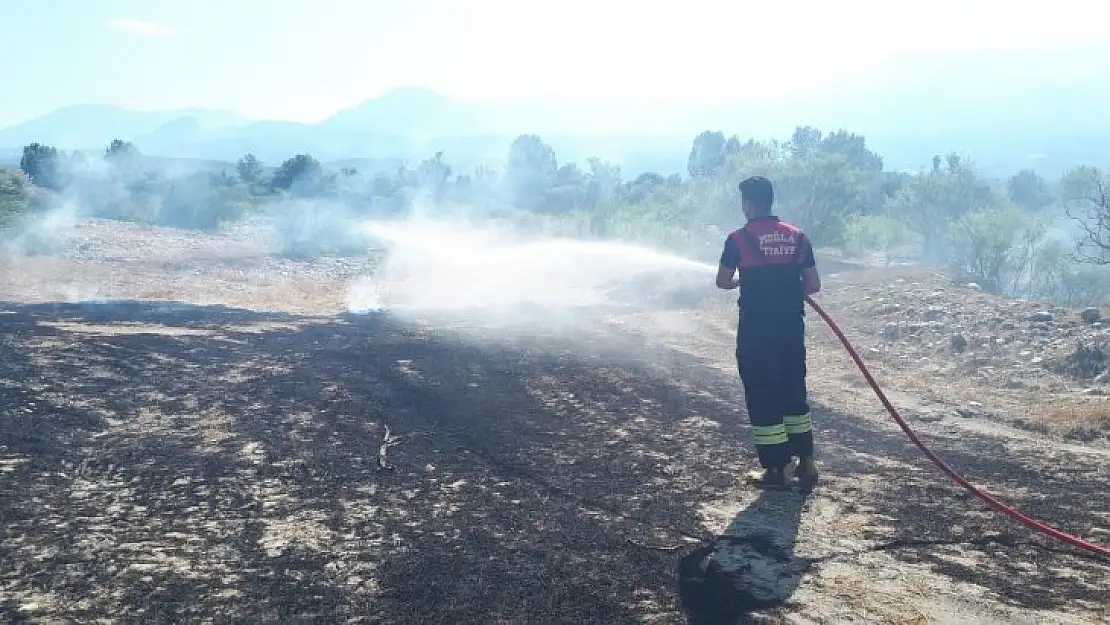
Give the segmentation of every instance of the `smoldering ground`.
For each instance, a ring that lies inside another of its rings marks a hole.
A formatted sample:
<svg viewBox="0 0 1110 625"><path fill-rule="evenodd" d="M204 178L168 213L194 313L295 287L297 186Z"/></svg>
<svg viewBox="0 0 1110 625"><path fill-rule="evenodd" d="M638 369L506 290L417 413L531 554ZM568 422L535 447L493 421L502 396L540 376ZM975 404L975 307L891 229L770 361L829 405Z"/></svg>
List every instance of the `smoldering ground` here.
<svg viewBox="0 0 1110 625"><path fill-rule="evenodd" d="M490 221L483 223L458 217L444 221L420 213L404 220L366 221L358 225L384 252L384 260L373 274L353 283L347 301L351 312L386 311L407 319L421 319L431 323L465 323L511 334L539 328L545 333L571 334L600 321L634 313L659 312L695 307L719 294L713 292L713 266L637 245L611 241L556 238ZM650 330L645 319L639 329Z"/></svg>

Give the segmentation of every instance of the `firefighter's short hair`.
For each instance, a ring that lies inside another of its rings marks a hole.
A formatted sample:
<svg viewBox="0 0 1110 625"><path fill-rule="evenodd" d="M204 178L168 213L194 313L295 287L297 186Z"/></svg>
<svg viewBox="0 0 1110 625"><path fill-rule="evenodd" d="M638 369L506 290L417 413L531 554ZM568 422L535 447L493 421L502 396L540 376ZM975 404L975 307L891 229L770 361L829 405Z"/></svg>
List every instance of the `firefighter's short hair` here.
<svg viewBox="0 0 1110 625"><path fill-rule="evenodd" d="M742 201L749 202L755 208L760 211L767 213L771 212L772 207L774 200L774 192L772 183L766 178L762 176L752 176L744 180L739 183L739 190L741 194Z"/></svg>

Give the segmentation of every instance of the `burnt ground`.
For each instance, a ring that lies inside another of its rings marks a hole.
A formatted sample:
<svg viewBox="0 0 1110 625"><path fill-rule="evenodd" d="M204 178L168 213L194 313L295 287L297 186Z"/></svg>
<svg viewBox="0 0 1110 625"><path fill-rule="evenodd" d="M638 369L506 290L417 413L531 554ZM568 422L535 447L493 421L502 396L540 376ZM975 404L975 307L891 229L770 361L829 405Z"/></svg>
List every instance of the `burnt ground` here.
<svg viewBox="0 0 1110 625"><path fill-rule="evenodd" d="M10 290L0 315L0 615L12 622L415 623L998 623L1095 623L1107 621L1108 564L1033 533L972 499L929 464L881 414L841 361L811 365L823 480L813 493L756 493L742 486L742 475L755 464L733 369L727 321L683 311L642 315L583 312L575 332L508 332L463 319L429 324L384 313L307 315L178 302L33 303ZM990 429L946 421L913 423L952 466L1022 510L1070 532L1106 544L1110 517L1105 450L1004 428Z"/></svg>

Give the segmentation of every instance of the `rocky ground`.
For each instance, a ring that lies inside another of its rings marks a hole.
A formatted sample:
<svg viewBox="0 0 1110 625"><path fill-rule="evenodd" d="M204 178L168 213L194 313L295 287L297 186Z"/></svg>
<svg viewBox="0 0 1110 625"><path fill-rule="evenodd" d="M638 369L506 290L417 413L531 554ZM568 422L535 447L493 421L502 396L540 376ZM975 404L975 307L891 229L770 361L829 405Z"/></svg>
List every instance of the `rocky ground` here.
<svg viewBox="0 0 1110 625"><path fill-rule="evenodd" d="M1099 444L1110 442L1110 334L1110 325L1099 308L1068 309L1037 302L1006 300L983 292L976 284L959 281L931 270L870 270L834 275L823 301L853 329L858 346L891 386L917 392L925 401L947 405L958 402L955 411L962 417L974 417ZM924 419L939 417L925 409L917 415Z"/></svg>
<svg viewBox="0 0 1110 625"><path fill-rule="evenodd" d="M985 508L919 456L888 418L817 317L810 315L810 377L824 478L814 492L754 492L741 485L754 460L733 365L730 296L713 293L695 310L672 296L667 307L592 307L574 312L572 324L503 325L463 312L420 318L389 313L344 314L350 284L374 268L375 259L281 259L249 233L202 235L101 222L80 226L49 256L3 258L0 280L0 617L14 622L535 623L1101 623L1110 620L1108 564L1038 535ZM1099 347L1105 328L1078 312L1003 301L929 271L855 269L827 264L823 301L924 439L974 482L1038 518L1093 541L1110 544L1110 500Z"/></svg>

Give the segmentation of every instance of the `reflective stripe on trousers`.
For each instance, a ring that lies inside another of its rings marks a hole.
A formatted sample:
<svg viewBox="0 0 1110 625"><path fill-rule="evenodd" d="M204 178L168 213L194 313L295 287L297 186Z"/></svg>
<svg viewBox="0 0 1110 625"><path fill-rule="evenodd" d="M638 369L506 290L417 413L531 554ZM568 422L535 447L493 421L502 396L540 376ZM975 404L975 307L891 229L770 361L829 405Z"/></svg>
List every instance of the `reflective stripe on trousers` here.
<svg viewBox="0 0 1110 625"><path fill-rule="evenodd" d="M802 434L810 432L812 428L812 422L809 413L801 415L789 415L784 417L785 432L788 434Z"/></svg>
<svg viewBox="0 0 1110 625"><path fill-rule="evenodd" d="M757 445L779 445L788 443L788 432L786 424L779 424L767 426L753 426L755 436Z"/></svg>

